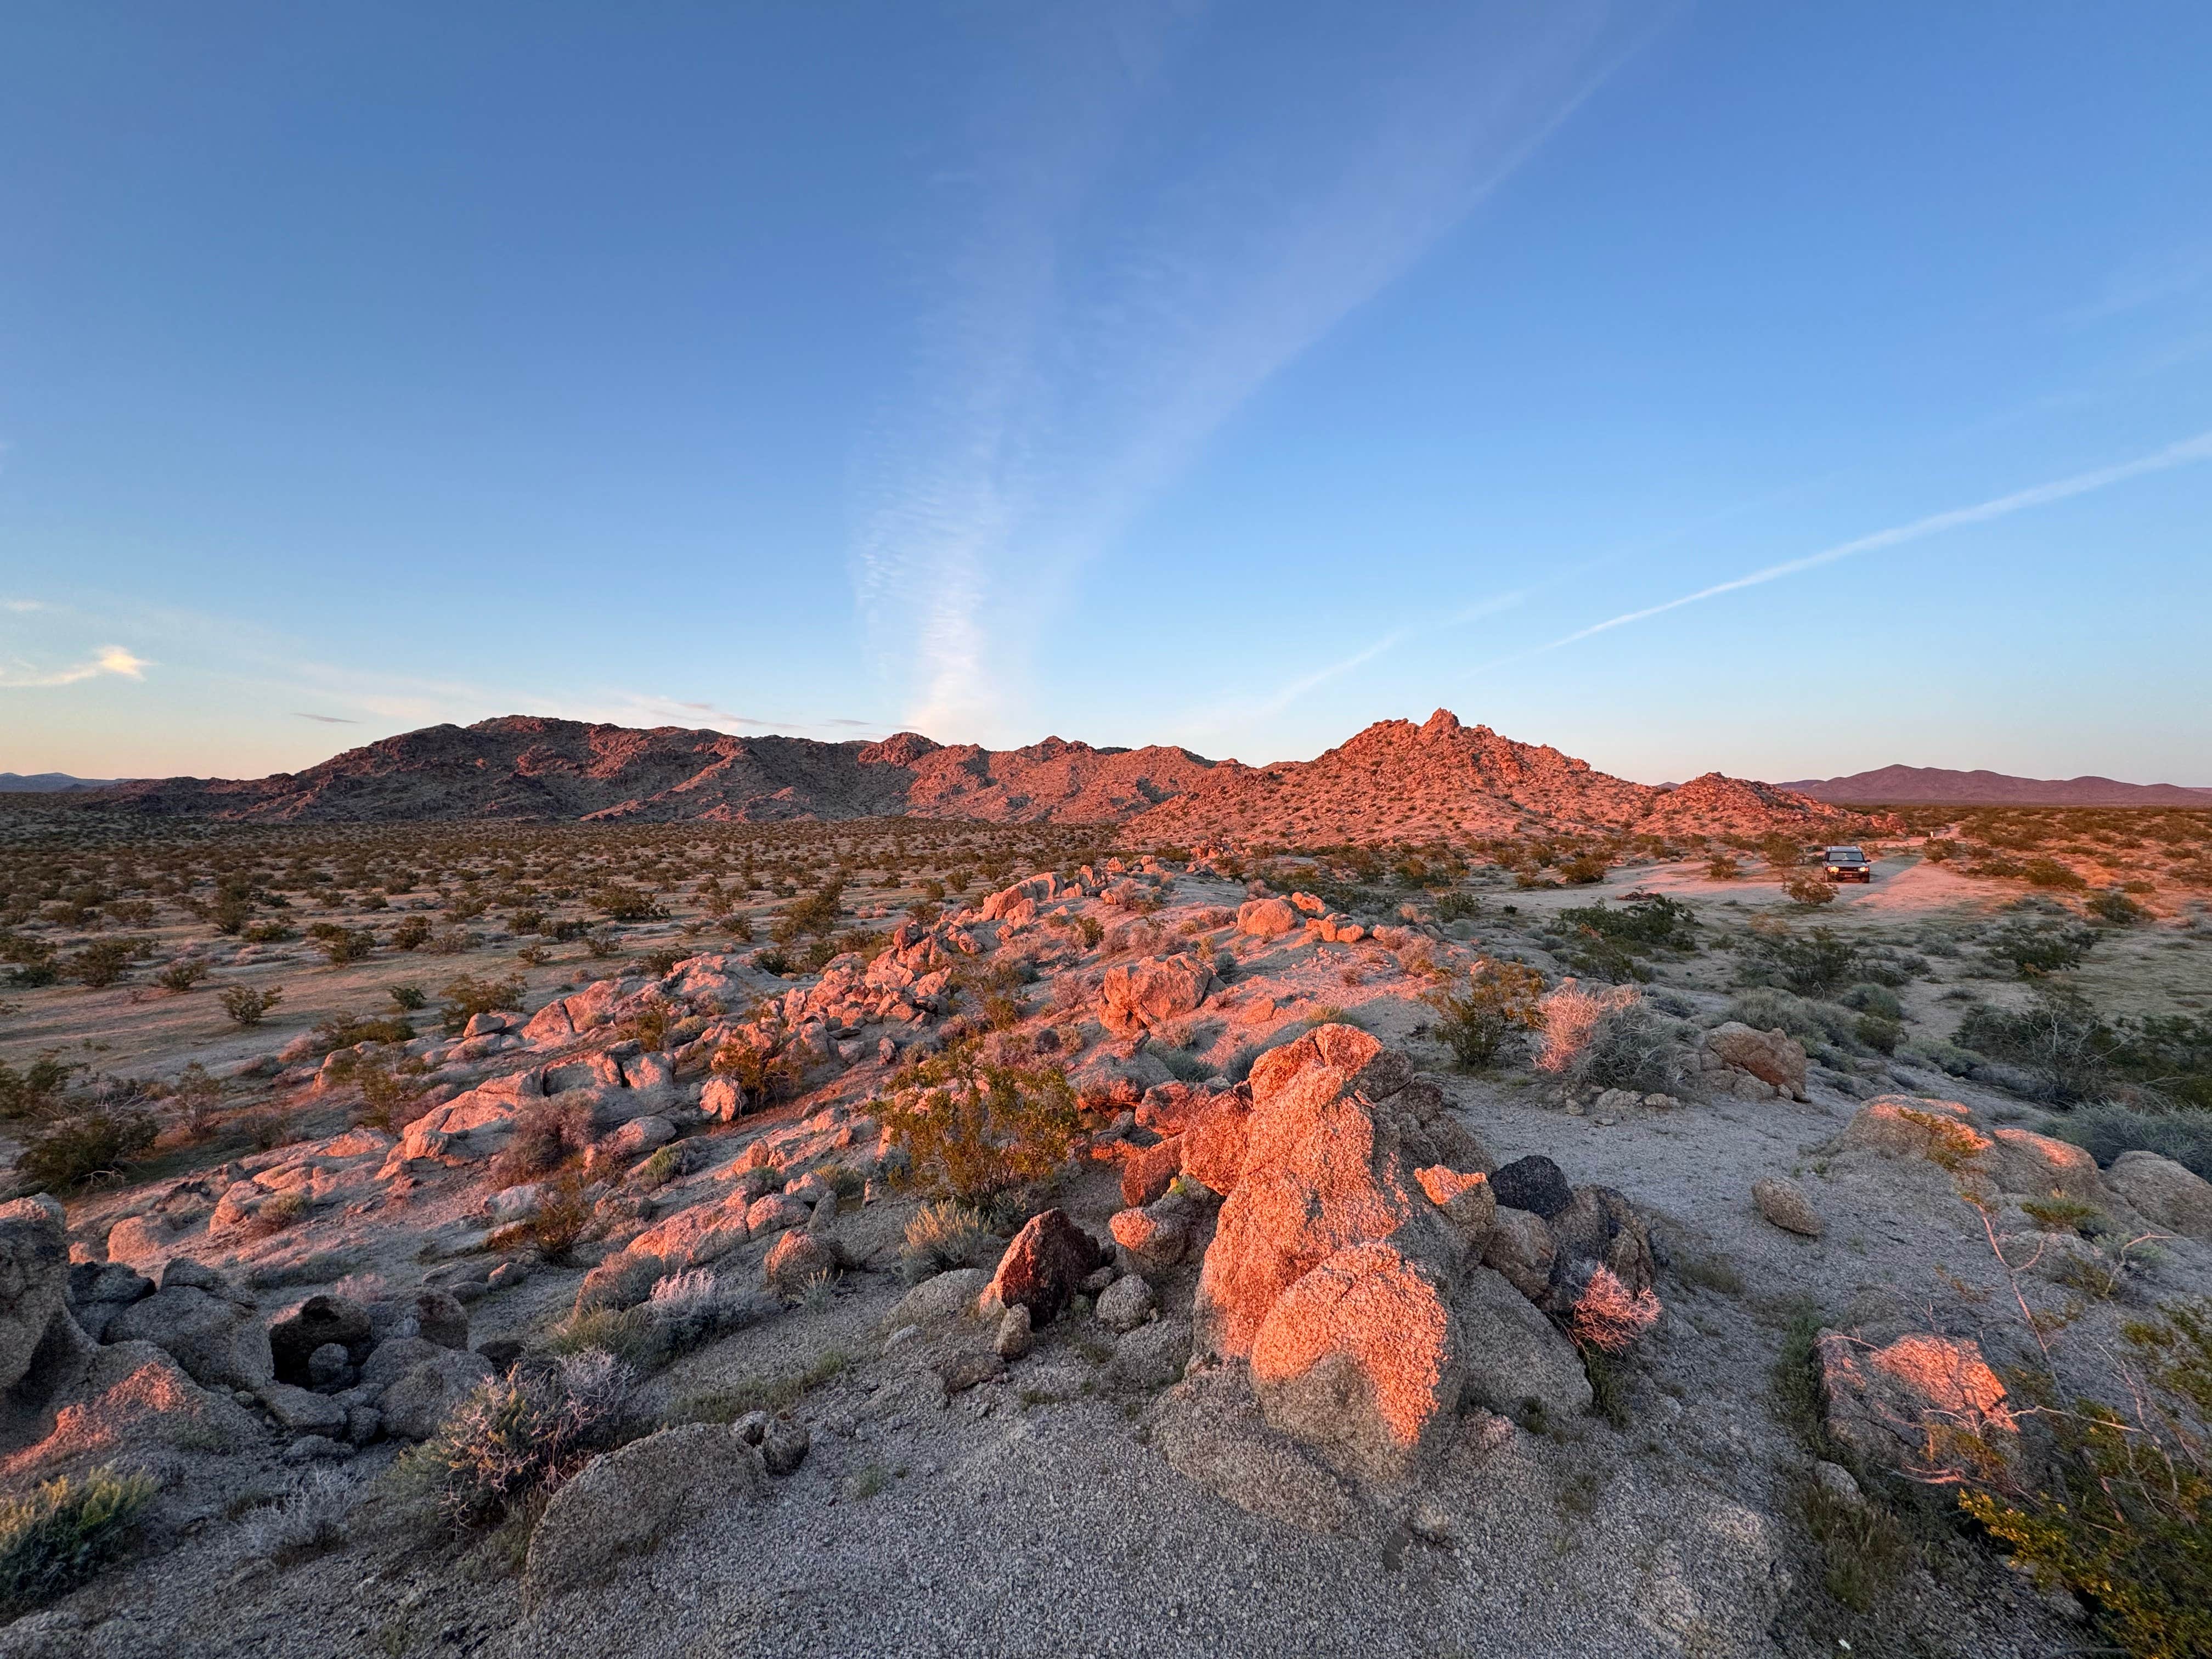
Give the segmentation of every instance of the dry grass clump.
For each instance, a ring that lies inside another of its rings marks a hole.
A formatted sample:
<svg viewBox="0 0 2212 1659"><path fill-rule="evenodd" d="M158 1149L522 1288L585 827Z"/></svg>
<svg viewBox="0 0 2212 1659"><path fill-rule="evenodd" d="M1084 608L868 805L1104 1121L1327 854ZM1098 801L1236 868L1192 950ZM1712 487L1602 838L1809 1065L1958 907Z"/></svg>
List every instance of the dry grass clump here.
<svg viewBox="0 0 2212 1659"><path fill-rule="evenodd" d="M60 1476L18 1496L0 1499L0 1618L12 1618L55 1597L88 1578L121 1553L158 1487L153 1477L141 1472L118 1473L112 1465L102 1465L77 1480Z"/></svg>
<svg viewBox="0 0 2212 1659"><path fill-rule="evenodd" d="M355 1496L355 1484L346 1474L327 1466L315 1466L295 1474L285 1491L274 1500L251 1511L241 1526L240 1551L248 1557L288 1562L338 1547L347 1540L349 1516Z"/></svg>
<svg viewBox="0 0 2212 1659"><path fill-rule="evenodd" d="M924 1205L907 1224L900 1255L900 1276L909 1285L965 1265L987 1233L982 1219L974 1210L956 1202L945 1201Z"/></svg>
<svg viewBox="0 0 2212 1659"><path fill-rule="evenodd" d="M632 1369L603 1350L592 1350L562 1358L554 1368L516 1373L483 1385L459 1407L433 1437L404 1455L394 1471L402 1492L428 1503L442 1522L459 1530L498 1521L532 1498L548 1495L586 1462L618 1443L637 1383Z"/></svg>
<svg viewBox="0 0 2212 1659"><path fill-rule="evenodd" d="M526 1103L516 1115L511 1137L488 1165L487 1179L495 1189L528 1181L553 1171L589 1146L592 1137L590 1097L580 1091Z"/></svg>
<svg viewBox="0 0 2212 1659"><path fill-rule="evenodd" d="M1672 1026L1644 1002L1633 985L1618 985L1594 993L1569 979L1543 1000L1544 1041L1534 1062L1540 1071L1589 1087L1663 1093L1680 1087L1680 1046Z"/></svg>
<svg viewBox="0 0 2212 1659"><path fill-rule="evenodd" d="M1534 1062L1540 1072L1556 1076L1566 1075L1590 1042L1601 1020L1607 1014L1633 1005L1638 999L1633 986L1614 986L1594 992L1569 978L1541 1000L1544 1039Z"/></svg>

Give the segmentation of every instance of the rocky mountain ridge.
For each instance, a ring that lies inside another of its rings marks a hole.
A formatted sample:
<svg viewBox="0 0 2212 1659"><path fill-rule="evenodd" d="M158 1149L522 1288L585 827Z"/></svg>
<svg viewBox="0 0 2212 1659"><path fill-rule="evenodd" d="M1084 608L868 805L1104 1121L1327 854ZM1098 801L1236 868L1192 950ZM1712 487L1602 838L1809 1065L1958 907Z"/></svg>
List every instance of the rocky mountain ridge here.
<svg viewBox="0 0 2212 1659"><path fill-rule="evenodd" d="M1821 800L1841 804L1926 804L1974 805L2140 806L2212 806L2212 788L2164 784L2132 784L2091 774L2066 780L2037 780L1983 769L1964 770L1896 764L1831 779L1800 781L1781 786Z"/></svg>
<svg viewBox="0 0 2212 1659"><path fill-rule="evenodd" d="M770 822L906 816L1000 822L1124 823L1133 837L1164 842L1298 838L1324 842L1596 833L1740 834L1844 822L1842 810L1773 786L1709 774L1675 787L1654 787L1613 777L1549 746L1524 744L1439 710L1425 722L1381 720L1314 760L1258 766L1208 759L1178 747L1103 748L1054 738L1009 751L940 744L913 732L846 744L669 727L646 730L521 715L422 729L346 751L302 772L244 781L178 778L128 782L100 798L104 806L139 814L264 822L373 822L421 820Z"/></svg>
<svg viewBox="0 0 2212 1659"><path fill-rule="evenodd" d="M705 729L635 728L520 715L406 732L344 752L301 772L243 781L177 778L128 783L106 798L118 808L143 814L268 822L374 822L418 819L764 822L907 815L997 821L1119 821L1186 789L1213 763L1180 748L1104 749L1054 738L1021 749L995 752L974 745L944 745L908 732L877 742L830 742L771 735L744 737Z"/></svg>
<svg viewBox="0 0 2212 1659"><path fill-rule="evenodd" d="M1753 834L1850 822L1850 814L1785 789L1710 773L1674 787L1645 786L1611 776L1550 746L1520 744L1483 726L1464 726L1449 711L1439 709L1425 722L1382 720L1312 761L1255 769L1224 762L1188 793L1145 813L1132 830L1164 842L1298 838L1310 842L1404 841L1540 834Z"/></svg>

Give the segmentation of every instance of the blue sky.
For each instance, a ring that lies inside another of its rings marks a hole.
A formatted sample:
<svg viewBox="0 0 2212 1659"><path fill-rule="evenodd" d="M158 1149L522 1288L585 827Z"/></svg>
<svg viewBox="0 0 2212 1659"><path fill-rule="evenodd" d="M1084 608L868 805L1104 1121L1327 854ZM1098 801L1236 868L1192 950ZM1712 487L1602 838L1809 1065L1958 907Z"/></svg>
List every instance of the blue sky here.
<svg viewBox="0 0 2212 1659"><path fill-rule="evenodd" d="M0 71L0 770L258 775L415 726L515 712L844 738L914 726L943 740L1175 742L1251 761L1309 757L1373 720L1445 708L1631 777L1824 775L1893 762L2212 784L2212 19L2203 4L1796 7L1746 5L579 6L17 7Z"/></svg>

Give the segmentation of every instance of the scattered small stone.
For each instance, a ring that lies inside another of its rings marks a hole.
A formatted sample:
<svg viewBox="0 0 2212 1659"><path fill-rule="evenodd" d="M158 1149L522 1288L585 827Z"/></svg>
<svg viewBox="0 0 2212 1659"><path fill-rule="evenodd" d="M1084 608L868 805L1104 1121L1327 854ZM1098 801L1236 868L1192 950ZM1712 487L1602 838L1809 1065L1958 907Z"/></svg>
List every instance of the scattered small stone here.
<svg viewBox="0 0 2212 1659"><path fill-rule="evenodd" d="M1141 1276L1132 1273L1115 1279L1099 1294L1095 1310L1099 1322L1115 1333L1126 1333L1144 1323L1153 1313L1155 1301L1151 1285Z"/></svg>
<svg viewBox="0 0 2212 1659"><path fill-rule="evenodd" d="M1007 1307L1000 1318L994 1340L994 1351L1003 1359L1017 1358L1027 1354L1033 1344L1030 1310L1025 1305L1017 1303Z"/></svg>
<svg viewBox="0 0 2212 1659"><path fill-rule="evenodd" d="M1805 1237L1819 1237L1823 1232L1825 1224L1806 1194L1794 1182L1783 1177L1765 1176L1753 1182L1751 1192L1756 1206L1765 1219L1778 1227Z"/></svg>
<svg viewBox="0 0 2212 1659"><path fill-rule="evenodd" d="M1856 1479L1847 1469L1832 1462L1822 1460L1815 1462L1814 1471L1815 1482L1832 1497L1854 1506L1864 1503L1863 1494Z"/></svg>

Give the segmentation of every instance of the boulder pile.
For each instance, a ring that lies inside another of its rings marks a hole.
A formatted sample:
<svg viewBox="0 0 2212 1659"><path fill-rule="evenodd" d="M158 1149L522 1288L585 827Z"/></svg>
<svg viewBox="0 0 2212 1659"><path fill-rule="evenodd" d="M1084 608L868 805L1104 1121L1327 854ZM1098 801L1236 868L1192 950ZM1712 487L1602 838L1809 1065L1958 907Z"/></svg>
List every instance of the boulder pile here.
<svg viewBox="0 0 2212 1659"><path fill-rule="evenodd" d="M1463 1399L1568 1414L1587 1407L1591 1392L1573 1343L1547 1312L1577 1328L1601 1311L1593 1340L1630 1340L1656 1314L1650 1236L1626 1200L1606 1188L1573 1188L1547 1159L1526 1159L1499 1170L1403 1054L1354 1027L1328 1024L1260 1058L1244 1090L1188 1104L1171 1123L1185 1181L1165 1196L1114 1217L1114 1236L1133 1266L1152 1270L1201 1229L1174 1206L1199 1205L1198 1191L1219 1194L1219 1210L1198 1277L1189 1376L1155 1407L1156 1443L1179 1471L1247 1507L1309 1525L1334 1525L1358 1491L1401 1487L1432 1467L1456 1431Z"/></svg>

